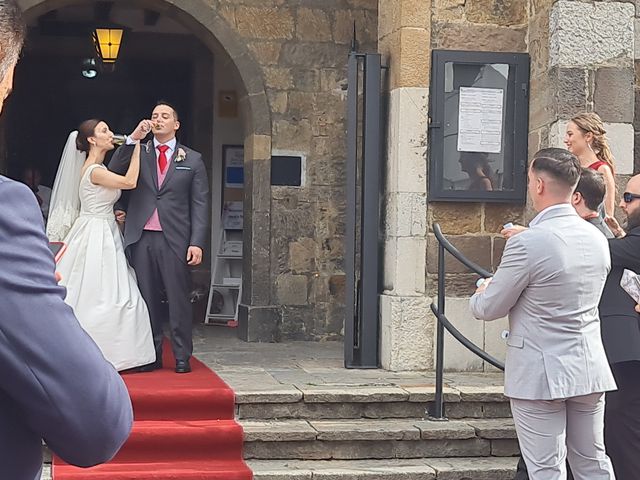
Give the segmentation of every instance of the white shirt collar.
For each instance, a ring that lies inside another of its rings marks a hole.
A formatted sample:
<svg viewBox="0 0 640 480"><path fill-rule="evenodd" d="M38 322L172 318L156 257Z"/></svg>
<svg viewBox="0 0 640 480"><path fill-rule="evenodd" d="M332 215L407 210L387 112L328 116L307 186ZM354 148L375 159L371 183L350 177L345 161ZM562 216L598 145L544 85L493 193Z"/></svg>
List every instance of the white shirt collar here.
<svg viewBox="0 0 640 480"><path fill-rule="evenodd" d="M544 215L549 212L555 210L564 209L567 207L574 208L568 203L562 203L554 205L548 207L539 212L534 219L530 221L529 226L532 227L539 223Z"/></svg>
<svg viewBox="0 0 640 480"><path fill-rule="evenodd" d="M167 153L173 153L171 152L175 151L177 140L175 137L170 140L163 145L165 145L169 147L169 152ZM162 145L155 137L153 139L154 147L157 151L157 146Z"/></svg>

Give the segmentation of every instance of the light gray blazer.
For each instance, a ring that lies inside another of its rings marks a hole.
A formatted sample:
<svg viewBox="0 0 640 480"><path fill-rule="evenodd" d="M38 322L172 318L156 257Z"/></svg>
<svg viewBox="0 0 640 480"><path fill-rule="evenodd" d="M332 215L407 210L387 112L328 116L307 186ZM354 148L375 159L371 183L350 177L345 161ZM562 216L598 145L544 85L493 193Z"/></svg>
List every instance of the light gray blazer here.
<svg viewBox="0 0 640 480"><path fill-rule="evenodd" d="M470 307L474 316L481 320L493 320L509 315L510 332L507 342L505 381L505 396L518 399L543 400L566 398L616 389L616 385L610 370L601 339L598 305L610 267L610 258L607 240L594 226L580 218L569 204L541 212L529 229L507 241L500 265L487 289L471 298Z"/></svg>

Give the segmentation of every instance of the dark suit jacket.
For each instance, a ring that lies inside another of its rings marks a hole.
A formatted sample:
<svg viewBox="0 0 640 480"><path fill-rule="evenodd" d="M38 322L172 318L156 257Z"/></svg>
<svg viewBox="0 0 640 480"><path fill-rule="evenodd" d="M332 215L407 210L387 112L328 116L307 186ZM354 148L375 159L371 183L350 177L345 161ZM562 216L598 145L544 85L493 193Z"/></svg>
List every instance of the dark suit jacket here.
<svg viewBox="0 0 640 480"><path fill-rule="evenodd" d="M54 279L54 263L44 231L42 215L33 193L24 185L0 176L0 203L3 207L0 213L0 298L3 304L0 313L0 478L15 480L39 480L42 463L42 438L51 450L70 463L88 467L108 460L116 453L128 436L132 423L132 408L124 382L76 320L71 308L64 303L65 291Z"/></svg>
<svg viewBox="0 0 640 480"><path fill-rule="evenodd" d="M640 360L640 317L634 310L636 302L620 287L620 282L624 268L640 273L640 226L630 230L623 239L609 239L612 267L605 284L599 308L603 341L609 362L611 364L627 361Z"/></svg>
<svg viewBox="0 0 640 480"><path fill-rule="evenodd" d="M123 193L122 201L117 204L116 208L121 208L127 212L124 235L126 248L136 243L140 238L146 223L156 207L164 234L173 251L186 263L186 254L189 246L197 246L204 248L208 233L208 182L206 170L200 154L177 142L174 154L169 162L167 173L162 186L158 189L156 155L152 140L142 146L140 173L136 189ZM124 176L128 168L133 150L133 145L123 145L116 150L109 164L109 169ZM186 152L185 160L175 163L176 154L180 147Z"/></svg>

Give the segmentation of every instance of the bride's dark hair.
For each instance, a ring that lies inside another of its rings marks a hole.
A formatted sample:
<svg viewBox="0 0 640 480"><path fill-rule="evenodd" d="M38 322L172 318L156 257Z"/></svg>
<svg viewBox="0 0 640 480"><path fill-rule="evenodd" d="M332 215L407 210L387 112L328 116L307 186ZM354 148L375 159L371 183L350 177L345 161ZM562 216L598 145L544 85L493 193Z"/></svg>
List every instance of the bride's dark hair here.
<svg viewBox="0 0 640 480"><path fill-rule="evenodd" d="M101 121L97 119L90 119L81 123L78 128L78 135L76 141L76 148L80 151L88 154L91 146L89 142L88 143L88 138L95 135L95 130L97 126Z"/></svg>

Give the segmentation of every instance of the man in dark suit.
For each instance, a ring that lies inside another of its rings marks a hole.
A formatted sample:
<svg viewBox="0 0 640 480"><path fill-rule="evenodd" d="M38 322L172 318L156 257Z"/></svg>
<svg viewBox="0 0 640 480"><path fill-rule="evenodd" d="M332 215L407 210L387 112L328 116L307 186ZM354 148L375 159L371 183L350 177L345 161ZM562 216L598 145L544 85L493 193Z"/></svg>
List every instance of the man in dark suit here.
<svg viewBox="0 0 640 480"><path fill-rule="evenodd" d="M177 142L176 137L180 124L175 107L160 101L153 111L151 120L134 131L127 143L115 152L109 166L114 172L122 174L126 171L133 149L132 143L143 139L146 134L145 128L153 129L154 138L142 149L139 183L116 207L116 216L121 222L126 218L124 231L125 247L137 275L139 287L149 309L156 351L156 362L142 369L146 371L162 368L162 315L161 292L163 287L168 300L172 350L176 359L175 372L186 373L191 371L189 362L192 352L192 307L189 299L190 283L189 266L200 265L208 232L208 181L205 166L199 153Z"/></svg>
<svg viewBox="0 0 640 480"><path fill-rule="evenodd" d="M128 436L133 420L130 400L124 383L113 367L105 360L99 349L78 323L71 308L64 303L65 289L57 285L54 275L54 261L45 235L42 215L35 197L27 186L0 176L0 204L4 206L0 214L0 298L2 302L0 319L0 478L15 480L40 480L42 464L42 438L52 451L69 463L80 466L90 466L107 461L115 455ZM0 1L0 78L0 111L12 85L14 68L21 48L24 30L19 9L13 0Z"/></svg>
<svg viewBox="0 0 640 480"><path fill-rule="evenodd" d="M640 317L635 310L636 301L620 287L620 281L625 268L640 274L640 175L636 175L629 180L620 205L627 218L627 229L626 233L613 219L608 223L617 239L609 240L612 268L607 280L599 307L600 311L603 342L618 387L617 391L607 393L605 413L605 446L613 464L617 480L636 480L640 475L640 373Z"/></svg>

